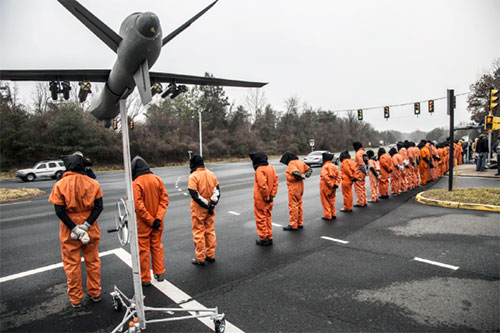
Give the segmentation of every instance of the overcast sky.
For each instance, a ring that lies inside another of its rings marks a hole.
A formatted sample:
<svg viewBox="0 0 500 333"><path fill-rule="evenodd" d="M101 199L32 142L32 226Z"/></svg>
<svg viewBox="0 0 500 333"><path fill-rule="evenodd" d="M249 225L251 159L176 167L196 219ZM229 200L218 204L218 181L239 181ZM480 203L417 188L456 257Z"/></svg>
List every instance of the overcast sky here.
<svg viewBox="0 0 500 333"><path fill-rule="evenodd" d="M284 100L294 95L309 105L327 110L356 109L366 107L392 105L444 97L448 88L454 88L456 94L467 92L470 85L491 68L493 61L500 58L500 0L421 0L415 1L393 0L344 0L220 0L211 10L166 46L152 70L182 74L201 75L208 71L217 77L270 82L263 89L267 100L275 109L284 110ZM116 55L55 0L0 0L0 69L71 69L112 68ZM211 2L204 0L105 0L79 0L83 5L117 32L124 17L134 12L152 11L159 16L164 37ZM391 108L391 119L384 120L382 108L364 111L365 120L379 130L392 129L407 132L419 129L427 131L450 123L446 114L446 100L436 101L434 115L428 115L426 104L421 106L422 116L413 116L413 106ZM226 88L227 96L237 104L244 104L248 90L241 88ZM456 122L470 120L466 108L466 95L457 98ZM33 84L18 84L23 97L28 103Z"/></svg>

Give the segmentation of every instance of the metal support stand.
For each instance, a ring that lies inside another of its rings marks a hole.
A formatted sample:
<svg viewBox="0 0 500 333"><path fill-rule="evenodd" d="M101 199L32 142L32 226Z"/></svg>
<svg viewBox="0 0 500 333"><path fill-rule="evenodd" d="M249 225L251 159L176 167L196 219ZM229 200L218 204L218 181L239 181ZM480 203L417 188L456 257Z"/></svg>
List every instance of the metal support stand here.
<svg viewBox="0 0 500 333"><path fill-rule="evenodd" d="M450 117L450 137L449 148L450 152L449 159L449 169L448 190L451 191L453 190L453 182L454 160L454 110L453 106L454 94L454 89L447 89L447 101L448 113Z"/></svg>
<svg viewBox="0 0 500 333"><path fill-rule="evenodd" d="M127 120L126 99L121 99L119 103L120 110L123 152L127 198L126 202L129 218L130 247L133 277L135 310L138 318L141 329L145 329L146 326L144 308L144 299L142 290L139 253L137 230L137 223L136 219L132 185L131 162L128 121Z"/></svg>

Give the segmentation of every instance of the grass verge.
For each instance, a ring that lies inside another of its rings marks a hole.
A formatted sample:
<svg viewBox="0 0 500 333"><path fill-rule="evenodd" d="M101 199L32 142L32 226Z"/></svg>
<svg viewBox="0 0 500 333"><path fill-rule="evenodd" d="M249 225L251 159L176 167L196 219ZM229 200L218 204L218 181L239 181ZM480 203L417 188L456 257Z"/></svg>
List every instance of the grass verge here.
<svg viewBox="0 0 500 333"><path fill-rule="evenodd" d="M45 194L45 192L41 190L33 188L8 189L4 188L0 188L0 203L14 200L33 197Z"/></svg>
<svg viewBox="0 0 500 333"><path fill-rule="evenodd" d="M429 199L473 204L487 205L491 205L500 206L500 188L462 188L460 189L456 189L450 192L446 189L436 189L425 191L422 196Z"/></svg>

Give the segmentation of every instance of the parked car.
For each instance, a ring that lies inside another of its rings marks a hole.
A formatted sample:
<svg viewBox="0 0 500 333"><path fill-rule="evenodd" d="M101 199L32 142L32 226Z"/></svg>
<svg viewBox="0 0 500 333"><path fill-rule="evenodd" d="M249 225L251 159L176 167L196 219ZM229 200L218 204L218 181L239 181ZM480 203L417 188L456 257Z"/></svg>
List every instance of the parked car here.
<svg viewBox="0 0 500 333"><path fill-rule="evenodd" d="M323 150L321 151L315 151L311 152L308 156L304 157L304 161L307 165L312 166L316 166L314 165L321 166L323 163L323 159L322 155L323 153L327 153L334 154L327 151ZM338 164L337 159L338 161L338 157L334 156L333 163Z"/></svg>
<svg viewBox="0 0 500 333"><path fill-rule="evenodd" d="M53 179L59 178L66 169L62 160L51 160L49 161L43 161L39 162L32 168L18 170L16 173L16 177L20 178L23 182L29 181L33 181L38 178L49 177Z"/></svg>

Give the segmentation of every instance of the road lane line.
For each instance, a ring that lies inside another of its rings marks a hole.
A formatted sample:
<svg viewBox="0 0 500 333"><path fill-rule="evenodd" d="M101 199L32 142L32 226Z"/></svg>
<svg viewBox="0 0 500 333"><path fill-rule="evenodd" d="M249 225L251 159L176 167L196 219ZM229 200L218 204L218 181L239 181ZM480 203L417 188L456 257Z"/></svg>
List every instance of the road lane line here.
<svg viewBox="0 0 500 333"><path fill-rule="evenodd" d="M430 260L417 257L416 256L413 260L438 266L454 270L458 270L460 268L457 266L455 266L442 263L435 261Z"/></svg>
<svg viewBox="0 0 500 333"><path fill-rule="evenodd" d="M232 214L238 216L242 214L232 211L228 211L229 214Z"/></svg>
<svg viewBox="0 0 500 333"><path fill-rule="evenodd" d="M177 188L180 193L182 190L181 188Z"/></svg>
<svg viewBox="0 0 500 333"><path fill-rule="evenodd" d="M186 192L182 193L185 195L183 196L188 196L188 193L184 193Z"/></svg>
<svg viewBox="0 0 500 333"><path fill-rule="evenodd" d="M33 202L30 200L28 201L17 202L7 203L1 204L0 207L4 206L13 205L26 203Z"/></svg>
<svg viewBox="0 0 500 333"><path fill-rule="evenodd" d="M273 223L272 224L272 225L278 227L282 227L282 225L281 224Z"/></svg>
<svg viewBox="0 0 500 333"><path fill-rule="evenodd" d="M321 236L321 238L327 240L340 243L343 244L347 244L350 242L342 240L329 237L323 236Z"/></svg>
<svg viewBox="0 0 500 333"><path fill-rule="evenodd" d="M166 296L169 298L182 308L185 309L198 309L203 310L208 309L200 303L192 299L192 297L187 294L168 281L166 280L159 282L152 278L152 284ZM117 249L115 254L125 263L130 267L132 267L131 256L126 250L120 248ZM216 330L214 326L213 321L208 318L196 318L212 330ZM226 332L243 332L238 328L226 320ZM153 276L153 271L151 271L151 275ZM189 313L194 314L194 311Z"/></svg>
<svg viewBox="0 0 500 333"><path fill-rule="evenodd" d="M36 274L55 269L63 267L63 263L61 262L62 263L54 264L34 269L19 273L14 274L4 277L0 278L0 283L28 276ZM106 255L115 254L118 249L112 249L114 250L111 250L99 253L99 257L108 256ZM81 260L83 263L83 258Z"/></svg>

